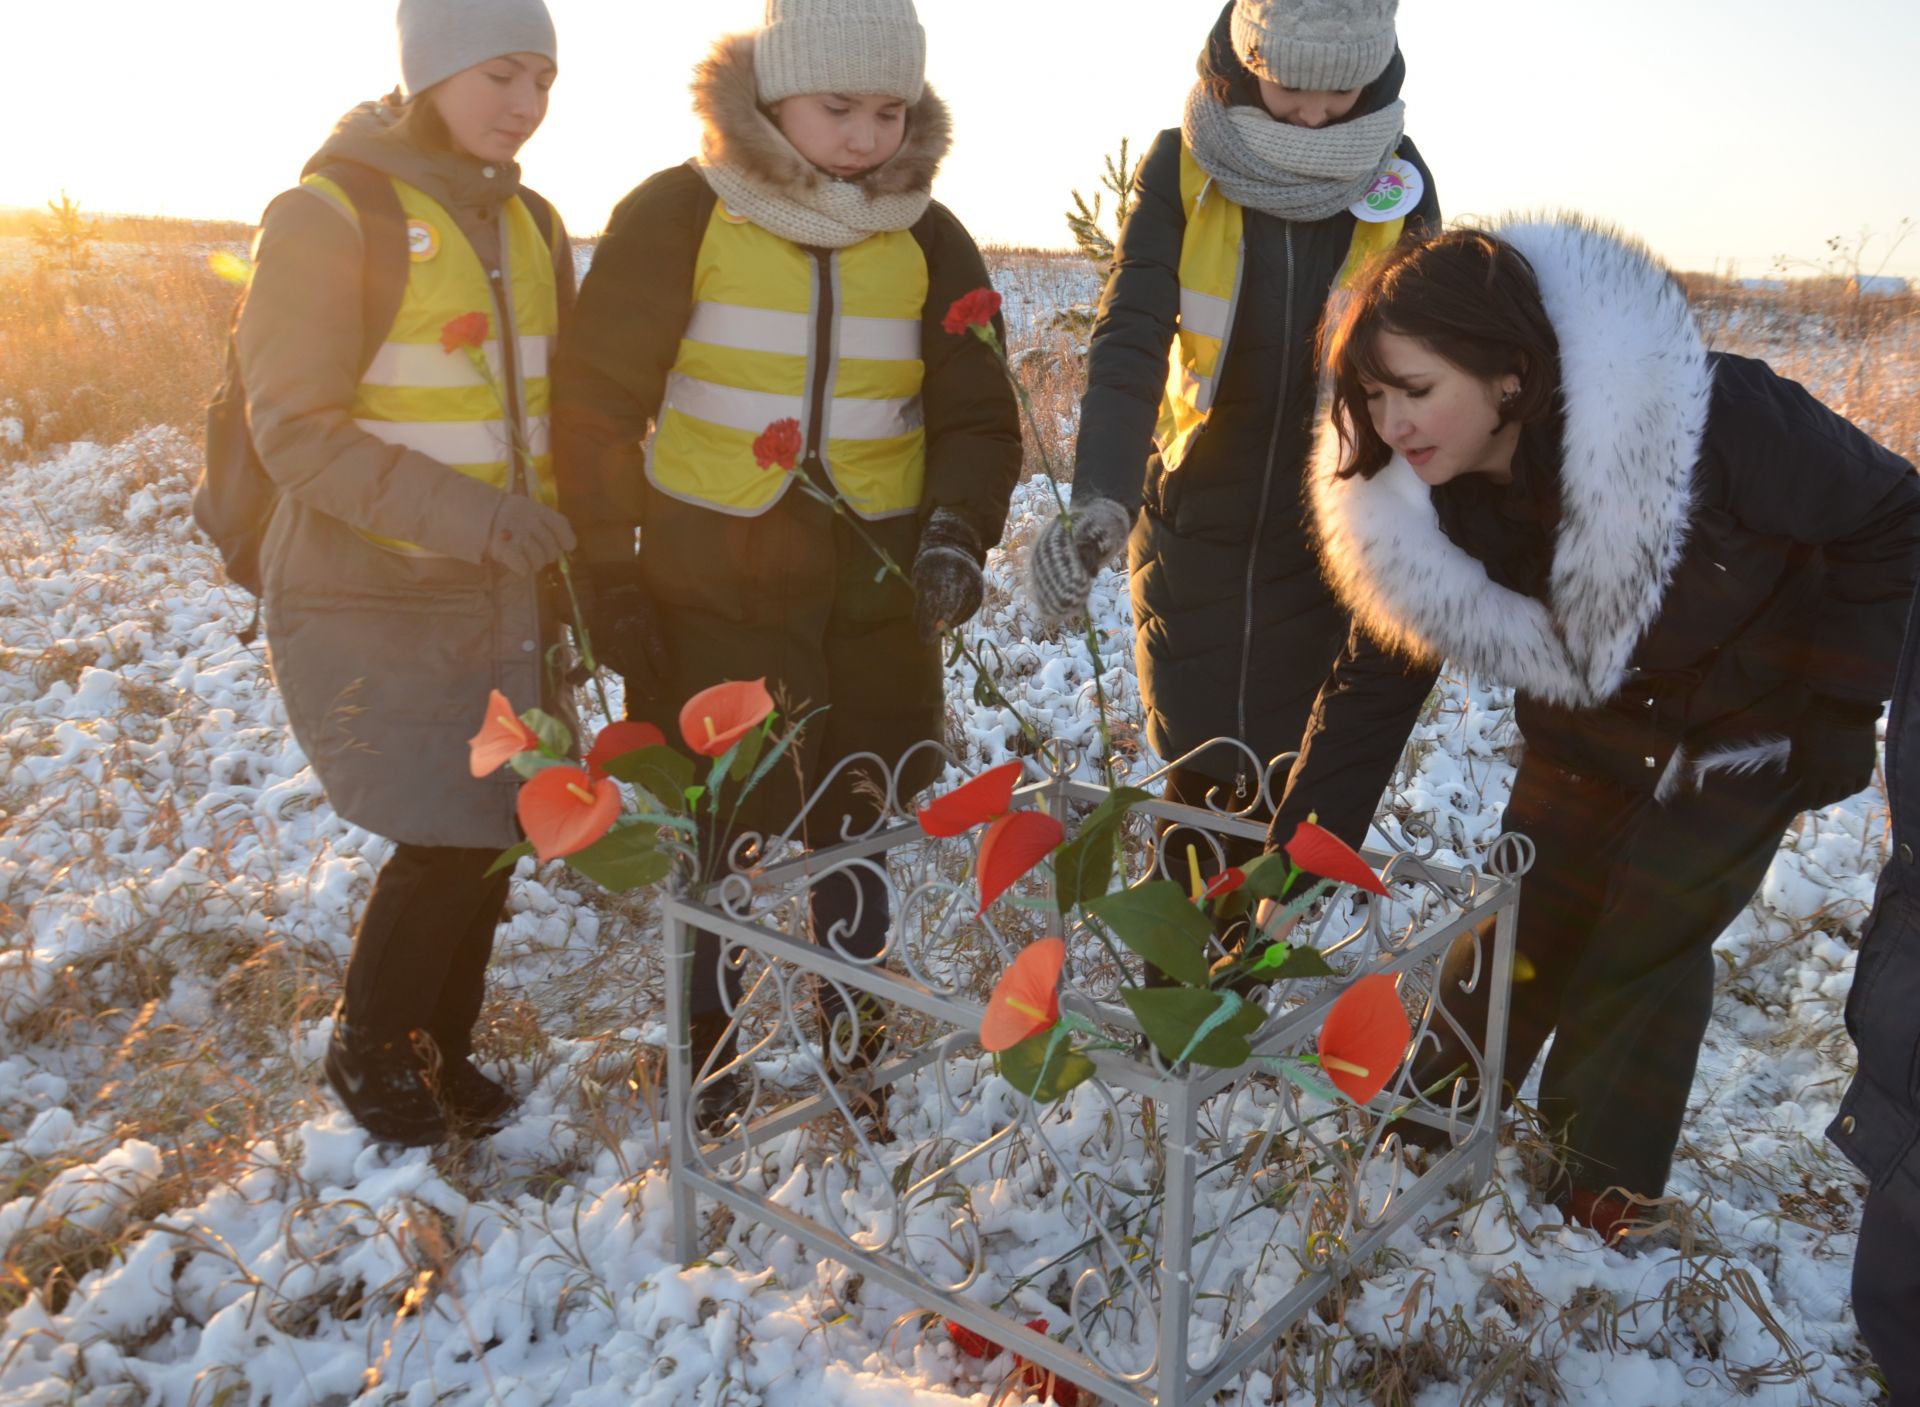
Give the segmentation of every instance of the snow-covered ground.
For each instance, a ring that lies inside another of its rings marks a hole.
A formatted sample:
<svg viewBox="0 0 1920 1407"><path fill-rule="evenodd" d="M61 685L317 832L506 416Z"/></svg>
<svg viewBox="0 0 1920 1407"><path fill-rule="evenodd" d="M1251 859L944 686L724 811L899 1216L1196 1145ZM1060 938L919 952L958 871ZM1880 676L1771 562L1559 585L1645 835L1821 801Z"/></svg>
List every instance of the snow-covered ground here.
<svg viewBox="0 0 1920 1407"><path fill-rule="evenodd" d="M561 868L521 865L498 950L481 1051L525 1099L515 1122L486 1143L434 1153L379 1151L325 1097L316 1068L357 908L388 845L334 818L289 734L259 647L238 642L251 603L226 586L186 515L196 452L187 436L157 429L111 446L77 445L0 468L0 1246L0 1401L22 1404L507 1403L986 1403L1000 1384L914 1317L918 1307L787 1242L730 1229L693 1269L673 1263L660 1094L657 927L646 899L606 900ZM1444 1203L1373 1265L1353 1293L1297 1330L1291 1374L1254 1379L1237 1401L1673 1403L1875 1401L1846 1301L1859 1198L1853 1171L1821 1142L1852 1056L1839 1019L1858 929L1884 849L1884 804L1876 791L1797 824L1753 906L1719 943L1724 975L1673 1188L1686 1232L1679 1246L1610 1252L1539 1204L1527 1180L1537 1141L1504 1148L1497 1183L1471 1204ZM1492 839L1511 773L1511 695L1455 679L1410 746L1391 810L1431 822L1447 857L1476 862ZM976 631L998 651L1013 701L1060 736L1085 739L1094 725L1090 667L1080 641L1045 634L1013 590L1017 556L1052 506L1039 480L1023 484ZM1109 698L1124 720L1139 717L1124 579L1109 571L1093 596ZM954 678L949 708L965 770L1005 759L1013 721L973 702L970 679ZM1088 292L1082 275L1005 267L1015 325ZM1120 735L1138 774L1154 766L1129 726Z"/></svg>

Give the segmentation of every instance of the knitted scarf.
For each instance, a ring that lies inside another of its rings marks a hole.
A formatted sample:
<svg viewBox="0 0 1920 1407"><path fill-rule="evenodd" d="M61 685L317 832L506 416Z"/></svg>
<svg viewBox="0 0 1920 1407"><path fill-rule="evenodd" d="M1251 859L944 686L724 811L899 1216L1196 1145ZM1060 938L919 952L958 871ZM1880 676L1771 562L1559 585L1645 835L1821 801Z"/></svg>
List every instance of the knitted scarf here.
<svg viewBox="0 0 1920 1407"><path fill-rule="evenodd" d="M880 232L907 229L919 220L931 202L930 190L923 190L872 196L861 184L829 180L811 189L774 186L737 167L712 161L705 156L692 163L728 209L778 236L803 246L834 249L848 248Z"/></svg>
<svg viewBox="0 0 1920 1407"><path fill-rule="evenodd" d="M1274 121L1262 108L1221 104L1201 82L1189 92L1181 132L1200 165L1226 196L1238 204L1284 219L1305 221L1327 218L1351 206L1364 195L1403 135L1405 104L1397 99L1375 112L1315 130Z"/></svg>

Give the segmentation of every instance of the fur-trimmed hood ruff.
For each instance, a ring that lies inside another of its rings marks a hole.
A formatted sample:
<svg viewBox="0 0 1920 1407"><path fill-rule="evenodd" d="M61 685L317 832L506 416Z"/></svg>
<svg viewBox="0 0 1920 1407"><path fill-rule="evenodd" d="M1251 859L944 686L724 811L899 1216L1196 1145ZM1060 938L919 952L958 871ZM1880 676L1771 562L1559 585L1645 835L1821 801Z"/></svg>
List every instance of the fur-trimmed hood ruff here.
<svg viewBox="0 0 1920 1407"><path fill-rule="evenodd" d="M748 33L722 37L696 69L692 87L695 111L703 125L702 160L713 166L731 168L775 196L805 204L825 186L852 184L872 199L928 193L938 169L951 146L951 121L948 108L929 85L907 110L905 142L895 156L856 182L841 182L810 164L791 144L759 104L754 64L754 35Z"/></svg>
<svg viewBox="0 0 1920 1407"><path fill-rule="evenodd" d="M1546 604L1491 582L1480 562L1444 535L1427 486L1398 454L1372 479L1337 477L1342 448L1330 416L1323 410L1309 473L1308 502L1328 580L1360 625L1385 647L1432 664L1444 658L1545 701L1567 707L1599 706L1620 688L1637 645L1659 611L1689 531L1692 477L1706 425L1712 380L1706 352L1680 287L1644 245L1590 221L1563 217L1510 222L1494 230L1530 260L1559 343L1565 428L1560 471L1562 506Z"/></svg>

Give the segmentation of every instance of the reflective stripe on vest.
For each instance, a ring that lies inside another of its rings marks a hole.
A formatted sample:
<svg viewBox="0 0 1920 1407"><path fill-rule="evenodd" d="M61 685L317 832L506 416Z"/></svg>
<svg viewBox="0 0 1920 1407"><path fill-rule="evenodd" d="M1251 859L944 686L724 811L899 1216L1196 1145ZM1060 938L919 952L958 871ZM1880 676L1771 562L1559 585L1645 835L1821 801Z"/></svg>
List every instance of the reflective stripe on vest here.
<svg viewBox="0 0 1920 1407"><path fill-rule="evenodd" d="M1216 396L1237 311L1245 262L1243 209L1217 189L1184 141L1180 152L1180 196L1186 220L1179 266L1180 301L1178 333L1169 351L1169 371L1154 439L1166 470L1177 468L1206 424ZM1402 218L1375 224L1357 220L1348 252L1336 284L1346 287L1373 255L1392 246L1401 235L1406 221Z"/></svg>
<svg viewBox="0 0 1920 1407"><path fill-rule="evenodd" d="M908 231L879 233L849 248L818 256L715 205L696 260L693 308L667 383L645 467L654 486L672 497L743 517L763 514L788 491L791 475L756 464L753 443L775 421L797 420L806 452L817 455L835 489L862 518L876 519L918 512L925 467L925 441L920 394L923 377L922 321L928 286L925 257Z"/></svg>
<svg viewBox="0 0 1920 1407"><path fill-rule="evenodd" d="M504 258L499 292L453 217L431 197L399 180L392 181L411 233L424 228L411 251L408 281L392 326L357 387L352 413L358 427L388 443L407 447L501 490L517 489L514 467L516 431L535 497L557 506L549 442L550 387L548 365L558 323L557 292L552 254L531 214L516 196L500 212ZM489 372L483 375L466 349L445 350L440 336L448 323L472 311L486 314L489 334L481 349ZM344 191L323 176L310 176L303 182L354 214ZM371 542L412 555L431 555L413 544L363 533ZM513 375L509 377L502 351L503 339L512 348Z"/></svg>

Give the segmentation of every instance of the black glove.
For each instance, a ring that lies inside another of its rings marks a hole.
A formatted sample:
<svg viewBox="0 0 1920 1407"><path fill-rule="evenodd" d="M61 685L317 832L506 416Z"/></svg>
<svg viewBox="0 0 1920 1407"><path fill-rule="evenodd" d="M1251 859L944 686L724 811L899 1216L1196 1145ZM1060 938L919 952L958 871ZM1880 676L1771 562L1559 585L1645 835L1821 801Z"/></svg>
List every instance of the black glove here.
<svg viewBox="0 0 1920 1407"><path fill-rule="evenodd" d="M561 514L521 494L503 493L491 520L485 554L487 559L514 573L530 576L555 562L577 545L575 535L567 519Z"/></svg>
<svg viewBox="0 0 1920 1407"><path fill-rule="evenodd" d="M931 642L943 630L959 626L974 615L982 604L984 552L977 531L958 511L945 507L935 509L923 530L912 571L915 600L914 619L920 638Z"/></svg>
<svg viewBox="0 0 1920 1407"><path fill-rule="evenodd" d="M1113 499L1089 496L1072 504L1070 529L1066 517L1056 517L1041 530L1029 555L1027 572L1029 595L1048 623L1061 623L1084 611L1093 577L1125 548L1134 515Z"/></svg>
<svg viewBox="0 0 1920 1407"><path fill-rule="evenodd" d="M1849 797L1866 788L1873 779L1877 756L1875 724L1880 712L1879 706L1815 695L1793 730L1790 764L1803 789L1803 798L1808 806L1822 806Z"/></svg>
<svg viewBox="0 0 1920 1407"><path fill-rule="evenodd" d="M656 699L668 678L671 663L666 641L659 627L656 607L634 568L622 567L615 569L598 568L588 575L589 589L583 595L582 605L596 661L622 676L628 695Z"/></svg>

